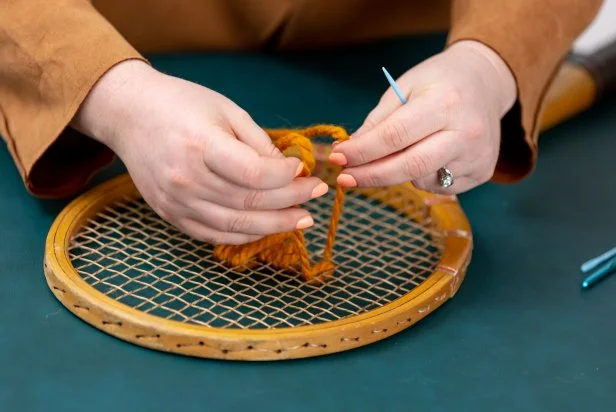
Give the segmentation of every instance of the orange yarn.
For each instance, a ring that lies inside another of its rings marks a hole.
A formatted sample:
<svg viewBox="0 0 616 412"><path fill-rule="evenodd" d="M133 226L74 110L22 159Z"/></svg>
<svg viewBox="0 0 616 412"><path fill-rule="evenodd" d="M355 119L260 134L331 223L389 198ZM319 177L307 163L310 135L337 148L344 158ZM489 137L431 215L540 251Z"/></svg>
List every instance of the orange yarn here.
<svg viewBox="0 0 616 412"><path fill-rule="evenodd" d="M254 265L258 262L269 264L278 269L298 268L306 281L325 280L335 269L332 259L335 236L344 200L344 190L337 184L335 199L330 219L327 240L322 259L313 265L310 261L302 230L279 234L270 235L254 242L242 245L220 245L214 248L213 254L214 258L230 266L241 266ZM321 136L329 136L339 143L349 138L347 132L341 127L329 125L317 125L303 129L281 129L267 130L268 134L276 146L287 156L294 156L299 158L305 166L299 176L305 177L310 176L316 165L314 154L314 147L310 139Z"/></svg>

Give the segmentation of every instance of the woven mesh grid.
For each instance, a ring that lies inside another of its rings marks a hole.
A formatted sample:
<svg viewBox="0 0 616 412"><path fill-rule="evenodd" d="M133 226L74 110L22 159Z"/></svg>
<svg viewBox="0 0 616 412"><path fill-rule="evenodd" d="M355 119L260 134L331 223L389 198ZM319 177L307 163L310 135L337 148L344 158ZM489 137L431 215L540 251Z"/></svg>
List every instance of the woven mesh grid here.
<svg viewBox="0 0 616 412"><path fill-rule="evenodd" d="M166 319L216 328L271 329L315 324L337 320L369 311L391 302L412 290L432 273L442 254L442 237L436 230L418 223L424 207L406 200L402 209L396 210L366 197L357 191L349 191L346 197L334 250L334 262L337 266L336 274L324 285L311 285L304 282L299 274L292 270L276 270L266 265L253 268L229 268L211 258L211 246L193 241L159 218L143 200L125 200L109 206L87 222L72 240L69 254L73 265L86 282L97 290L119 302L144 312ZM305 232L307 245L313 260L320 256L326 240L327 228L333 197L331 193L308 203L305 207L315 216L315 226Z"/></svg>

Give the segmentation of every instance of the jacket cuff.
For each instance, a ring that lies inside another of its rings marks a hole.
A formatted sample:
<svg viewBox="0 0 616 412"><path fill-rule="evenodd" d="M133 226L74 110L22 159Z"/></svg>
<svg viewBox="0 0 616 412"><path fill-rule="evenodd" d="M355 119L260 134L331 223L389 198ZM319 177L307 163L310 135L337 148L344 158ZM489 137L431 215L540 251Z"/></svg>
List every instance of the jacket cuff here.
<svg viewBox="0 0 616 412"><path fill-rule="evenodd" d="M487 2L480 0L452 0L452 25L447 41L447 46L462 40L472 40L480 42L495 51L509 67L517 86L517 100L508 113L503 117L501 127L501 148L498 162L492 181L502 183L511 183L521 180L533 171L537 160L537 145L540 121L547 92L562 62L577 37L593 19L601 6L602 0L548 0L539 5L535 1L521 0L514 2Z"/></svg>
<svg viewBox="0 0 616 412"><path fill-rule="evenodd" d="M0 84L6 84L0 98L0 132L6 142L28 190L35 195L49 197L61 197L70 195L83 188L91 175L111 161L113 156L109 149L72 129L68 125L93 86L111 67L125 60L136 59L148 62L85 0L67 0L55 2L38 1L10 2L0 17L0 40L2 54L10 58L0 61Z"/></svg>

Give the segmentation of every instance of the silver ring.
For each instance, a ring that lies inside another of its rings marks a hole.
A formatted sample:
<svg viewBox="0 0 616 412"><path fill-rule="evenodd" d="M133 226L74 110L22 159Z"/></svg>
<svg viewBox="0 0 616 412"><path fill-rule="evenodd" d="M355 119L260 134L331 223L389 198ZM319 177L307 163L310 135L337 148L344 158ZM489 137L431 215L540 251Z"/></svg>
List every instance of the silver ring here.
<svg viewBox="0 0 616 412"><path fill-rule="evenodd" d="M453 185L454 181L454 177L450 170L444 167L440 169L439 169L437 175L438 173L438 178L440 186L444 188L447 188Z"/></svg>

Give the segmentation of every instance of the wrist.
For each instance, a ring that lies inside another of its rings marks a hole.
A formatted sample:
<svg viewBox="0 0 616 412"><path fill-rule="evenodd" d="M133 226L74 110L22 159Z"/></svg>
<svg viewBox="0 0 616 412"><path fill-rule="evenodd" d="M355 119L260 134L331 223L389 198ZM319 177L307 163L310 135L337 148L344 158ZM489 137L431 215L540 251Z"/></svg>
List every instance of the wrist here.
<svg viewBox="0 0 616 412"><path fill-rule="evenodd" d="M142 90L144 81L156 71L146 63L138 60L128 60L117 64L108 70L96 83L85 98L71 122L70 126L84 134L108 146L113 149L115 141L119 133L130 121L129 115L133 112L135 96Z"/></svg>
<svg viewBox="0 0 616 412"><path fill-rule="evenodd" d="M509 67L499 54L489 47L477 41L469 40L463 40L452 45L451 48L465 53L465 61L471 55L473 63L481 76L481 80L486 88L486 93L491 96L502 118L511 108L517 99L517 86L515 78Z"/></svg>

